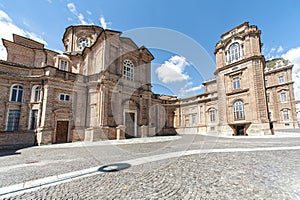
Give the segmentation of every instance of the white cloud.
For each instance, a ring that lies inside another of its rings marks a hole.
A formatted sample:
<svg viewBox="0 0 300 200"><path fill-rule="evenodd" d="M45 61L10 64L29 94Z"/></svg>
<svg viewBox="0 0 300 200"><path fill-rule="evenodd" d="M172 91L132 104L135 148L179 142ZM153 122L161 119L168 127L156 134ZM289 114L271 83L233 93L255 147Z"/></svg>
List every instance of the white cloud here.
<svg viewBox="0 0 300 200"><path fill-rule="evenodd" d="M14 34L20 35L26 37L44 44L47 45L47 43L46 41L42 39L42 37L32 32L27 31L19 27L14 24L12 19L9 16L9 15L2 10L0 10L0 24L1 30L6 30L4 31L0 31L0 38L1 38L12 41L11 40L13 39L12 36ZM7 53L5 48L3 45L1 39L0 41L0 59L5 60L6 60Z"/></svg>
<svg viewBox="0 0 300 200"><path fill-rule="evenodd" d="M78 18L81 24L85 25L88 23L84 20L84 16L80 13L79 12Z"/></svg>
<svg viewBox="0 0 300 200"><path fill-rule="evenodd" d="M192 95L199 94L200 90L204 88L204 86L202 84L198 86L194 86L193 88L192 84L193 86L193 82L188 82L188 83L183 86L185 87L183 87L179 90L178 95L180 97L190 96Z"/></svg>
<svg viewBox="0 0 300 200"><path fill-rule="evenodd" d="M101 16L99 20L100 20L100 25L101 25L103 29L107 29L107 27L111 25L111 22L106 22L105 18L102 16Z"/></svg>
<svg viewBox="0 0 300 200"><path fill-rule="evenodd" d="M189 65L189 64L184 57L176 55L174 56L173 56L167 61L155 70L155 72L158 76L159 80L163 82L164 83L176 82L180 81L187 80L190 78L188 74L184 73L184 71L185 67Z"/></svg>
<svg viewBox="0 0 300 200"><path fill-rule="evenodd" d="M282 46L279 46L276 51L278 53L282 53L284 49L283 48Z"/></svg>
<svg viewBox="0 0 300 200"><path fill-rule="evenodd" d="M263 48L263 52L266 56L267 61L268 60L280 57L280 52L281 54L284 50L284 49L281 45L278 47L272 47L269 52L265 54L265 50L267 49Z"/></svg>
<svg viewBox="0 0 300 200"><path fill-rule="evenodd" d="M86 11L88 15L92 15L92 12L88 10Z"/></svg>
<svg viewBox="0 0 300 200"><path fill-rule="evenodd" d="M293 65L294 63L293 71L293 75L295 98L299 100L300 100L300 45L299 47L293 48L289 50L284 54L282 56L283 58L289 60Z"/></svg>
<svg viewBox="0 0 300 200"><path fill-rule="evenodd" d="M74 3L68 3L67 6L70 12L74 14L74 15L78 15L78 13L76 7Z"/></svg>
<svg viewBox="0 0 300 200"><path fill-rule="evenodd" d="M271 47L270 53L272 53L277 49L273 47L272 49Z"/></svg>
<svg viewBox="0 0 300 200"><path fill-rule="evenodd" d="M85 25L89 24L85 21L85 18L83 14L78 12L74 3L69 3L68 2L67 7L72 14L75 15L80 23L80 24ZM70 22L69 18L68 19Z"/></svg>

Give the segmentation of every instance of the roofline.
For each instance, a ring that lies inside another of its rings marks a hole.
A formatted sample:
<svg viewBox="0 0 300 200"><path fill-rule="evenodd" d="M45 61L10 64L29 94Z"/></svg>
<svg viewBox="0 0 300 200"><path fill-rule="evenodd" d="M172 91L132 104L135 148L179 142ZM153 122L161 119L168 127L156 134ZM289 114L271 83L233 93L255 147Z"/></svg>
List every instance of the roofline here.
<svg viewBox="0 0 300 200"><path fill-rule="evenodd" d="M235 29L243 27L241 26L245 26L249 27L249 22L245 22L233 28L225 33L221 35L221 39L222 38L226 35L233 31Z"/></svg>
<svg viewBox="0 0 300 200"><path fill-rule="evenodd" d="M15 43L15 37L19 37L30 41L38 44L43 45L44 48L45 44L37 41L30 38L26 37L13 33L13 40Z"/></svg>
<svg viewBox="0 0 300 200"><path fill-rule="evenodd" d="M27 48L35 50L47 51L52 52L57 54L61 54L60 53L53 50L47 49L43 47L42 49L33 47L29 47L25 45L13 42L14 41L7 40L3 38L2 37L2 41L3 47L4 45L6 49L5 42L6 44L6 42L21 46Z"/></svg>

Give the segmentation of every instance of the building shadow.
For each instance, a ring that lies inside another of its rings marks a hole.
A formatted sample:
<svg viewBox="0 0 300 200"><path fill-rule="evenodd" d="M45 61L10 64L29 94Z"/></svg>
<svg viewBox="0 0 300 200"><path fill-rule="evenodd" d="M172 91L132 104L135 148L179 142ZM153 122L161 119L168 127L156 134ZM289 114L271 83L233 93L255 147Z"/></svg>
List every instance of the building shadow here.
<svg viewBox="0 0 300 200"><path fill-rule="evenodd" d="M20 152L16 152L20 149L0 149L0 157L8 156L22 154Z"/></svg>

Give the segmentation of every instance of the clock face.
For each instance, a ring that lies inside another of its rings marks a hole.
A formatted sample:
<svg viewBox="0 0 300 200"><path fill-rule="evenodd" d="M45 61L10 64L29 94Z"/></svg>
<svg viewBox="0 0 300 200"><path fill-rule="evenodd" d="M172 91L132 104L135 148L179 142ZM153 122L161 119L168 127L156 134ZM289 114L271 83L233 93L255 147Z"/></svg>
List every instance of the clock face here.
<svg viewBox="0 0 300 200"><path fill-rule="evenodd" d="M80 38L78 41L78 48L81 50L85 49L84 48L89 46L89 42L87 38Z"/></svg>

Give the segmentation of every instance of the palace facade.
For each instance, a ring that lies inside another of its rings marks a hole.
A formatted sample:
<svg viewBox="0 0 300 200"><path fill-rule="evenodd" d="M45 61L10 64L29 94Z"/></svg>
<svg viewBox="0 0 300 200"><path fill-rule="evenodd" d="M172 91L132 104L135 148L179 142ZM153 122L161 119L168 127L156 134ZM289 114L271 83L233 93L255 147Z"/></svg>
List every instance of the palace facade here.
<svg viewBox="0 0 300 200"><path fill-rule="evenodd" d="M64 50L63 54L47 49L40 43L18 35L13 35L13 41L2 40L7 52L7 61L0 61L0 124L1 146L32 144L34 140L38 144L44 144L79 141L92 141L104 139L115 139L189 133L220 135L261 135L274 133L278 129L298 127L292 77L292 64L282 58L266 61L261 52L260 30L255 26L249 26L248 22L244 23L222 35L215 48L216 62L215 78L204 82L205 90L203 94L181 99L174 97L155 94L151 91L151 62L154 58L150 51L144 46L139 47L129 38L122 37L121 32L110 30L105 30L97 26L71 26L66 29L63 38Z"/></svg>

